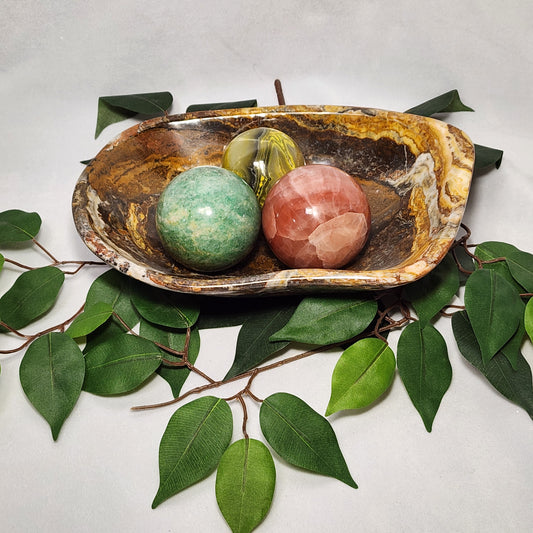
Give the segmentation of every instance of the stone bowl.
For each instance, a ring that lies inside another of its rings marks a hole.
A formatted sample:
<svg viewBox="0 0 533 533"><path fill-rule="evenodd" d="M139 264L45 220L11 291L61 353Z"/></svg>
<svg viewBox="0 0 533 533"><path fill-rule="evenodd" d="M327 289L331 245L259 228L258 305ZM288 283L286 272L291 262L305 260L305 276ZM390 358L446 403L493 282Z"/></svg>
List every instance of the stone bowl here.
<svg viewBox="0 0 533 533"><path fill-rule="evenodd" d="M435 119L369 108L330 106L276 106L269 107L197 112L155 118L129 128L102 149L81 174L74 191L72 205L76 228L88 248L106 263L137 280L172 291L222 296L285 293L310 293L386 289L412 282L426 275L442 260L453 243L465 209L470 186L474 161L474 145L461 130ZM161 192L176 174L199 165L220 165L224 148L235 135L258 126L274 127L290 135L300 147L307 163L334 165L354 176L368 195L372 219L370 237L365 247L352 263L342 269L289 269L276 259L261 235L251 254L237 266L219 273L198 273L185 268L166 255L155 228L155 209Z"/></svg>

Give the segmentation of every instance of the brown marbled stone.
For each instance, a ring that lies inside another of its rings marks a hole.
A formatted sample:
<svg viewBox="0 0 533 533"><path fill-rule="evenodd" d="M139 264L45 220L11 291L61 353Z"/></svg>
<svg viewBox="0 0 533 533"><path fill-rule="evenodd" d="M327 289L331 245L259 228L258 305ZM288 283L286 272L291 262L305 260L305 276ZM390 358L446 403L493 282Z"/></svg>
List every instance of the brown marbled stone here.
<svg viewBox="0 0 533 533"><path fill-rule="evenodd" d="M114 267L136 279L175 291L227 295L306 291L379 289L409 283L428 273L444 256L453 242L466 205L474 160L474 146L462 131L438 120L406 114L364 108L332 106L277 106L273 107L200 112L156 118L130 128L101 150L80 176L73 195L73 211L76 227L86 245L99 257ZM276 259L261 235L248 259L229 270L215 274L196 273L182 267L165 254L155 228L155 210L160 193L177 173L199 165L220 165L225 146L240 132L262 126L276 128L290 135L301 149L307 164L318 163L329 164L357 177L368 198L372 215L370 236L365 247L355 260L342 269L288 269Z"/></svg>

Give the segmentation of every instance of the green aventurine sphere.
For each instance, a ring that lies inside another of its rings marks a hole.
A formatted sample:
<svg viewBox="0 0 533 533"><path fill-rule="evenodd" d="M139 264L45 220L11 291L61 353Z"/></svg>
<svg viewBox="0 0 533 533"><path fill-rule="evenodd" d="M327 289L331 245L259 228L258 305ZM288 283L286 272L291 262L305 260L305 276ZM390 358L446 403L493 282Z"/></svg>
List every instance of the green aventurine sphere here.
<svg viewBox="0 0 533 533"><path fill-rule="evenodd" d="M260 228L261 213L256 196L250 186L234 173L220 167L202 166L190 169L180 174L172 180L162 193L157 206L156 217L156 226L163 245L169 254L187 268L204 272L218 271L231 267L240 261L252 250Z"/></svg>

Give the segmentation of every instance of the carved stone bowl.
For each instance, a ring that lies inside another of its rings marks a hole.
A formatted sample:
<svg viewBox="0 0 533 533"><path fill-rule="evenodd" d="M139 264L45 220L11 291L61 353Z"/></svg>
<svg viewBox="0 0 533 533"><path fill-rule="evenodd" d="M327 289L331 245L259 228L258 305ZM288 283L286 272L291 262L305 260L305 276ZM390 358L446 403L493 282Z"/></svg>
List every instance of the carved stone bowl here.
<svg viewBox="0 0 533 533"><path fill-rule="evenodd" d="M474 160L474 148L468 137L457 128L434 119L376 109L333 106L277 106L270 107L198 112L152 119L129 128L101 150L80 176L73 194L73 215L78 232L90 250L109 265L136 279L158 287L180 292L231 296L299 292L318 292L378 289L389 288L415 281L429 272L441 261L454 241L467 201ZM367 245L353 263L342 269L288 269L275 258L261 235L251 254L240 264L224 272L206 274L189 271L166 255L155 228L155 210L161 191L178 173L199 165L220 165L224 148L234 136L249 128L268 126L284 131L298 143L307 163L329 164L340 168L357 179L367 194L372 214L371 232Z"/></svg>

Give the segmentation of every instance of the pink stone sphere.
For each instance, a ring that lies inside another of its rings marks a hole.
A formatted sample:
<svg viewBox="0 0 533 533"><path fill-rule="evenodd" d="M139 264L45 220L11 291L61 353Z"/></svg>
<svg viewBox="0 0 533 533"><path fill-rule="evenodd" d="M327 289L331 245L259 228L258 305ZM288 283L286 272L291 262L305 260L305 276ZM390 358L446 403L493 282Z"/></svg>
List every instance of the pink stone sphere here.
<svg viewBox="0 0 533 533"><path fill-rule="evenodd" d="M340 268L352 261L365 245L370 229L370 209L365 193L355 179L340 169L327 165L313 164L296 168L280 179L273 187L266 198L262 213L262 226L265 237L275 255L284 263L292 268Z"/></svg>

